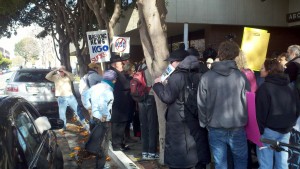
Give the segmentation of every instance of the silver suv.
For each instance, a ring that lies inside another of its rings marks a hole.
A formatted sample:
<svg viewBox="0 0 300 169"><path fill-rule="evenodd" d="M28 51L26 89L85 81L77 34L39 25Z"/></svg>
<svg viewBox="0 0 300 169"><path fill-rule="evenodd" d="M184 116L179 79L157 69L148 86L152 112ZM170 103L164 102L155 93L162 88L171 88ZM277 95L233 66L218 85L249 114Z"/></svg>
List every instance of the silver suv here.
<svg viewBox="0 0 300 169"><path fill-rule="evenodd" d="M49 81L45 78L46 74L51 71L48 69L20 69L13 73L10 79L7 80L7 85L4 92L7 95L21 96L33 104L39 111L43 115L50 115L58 116L58 105L55 96L55 88L54 83Z"/></svg>

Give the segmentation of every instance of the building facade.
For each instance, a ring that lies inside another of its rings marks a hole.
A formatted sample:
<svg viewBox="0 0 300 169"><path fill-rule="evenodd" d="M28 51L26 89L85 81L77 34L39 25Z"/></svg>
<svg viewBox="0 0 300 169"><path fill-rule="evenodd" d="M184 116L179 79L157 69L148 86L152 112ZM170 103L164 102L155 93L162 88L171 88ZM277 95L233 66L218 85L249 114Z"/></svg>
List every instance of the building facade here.
<svg viewBox="0 0 300 169"><path fill-rule="evenodd" d="M224 40L226 35L231 34L236 36L235 41L241 44L244 27L250 27L264 29L270 33L270 37L267 55L268 58L275 53L285 52L288 46L294 44L300 44L300 0L183 0L168 0L166 6L168 11L166 20L167 24L167 33L170 50L172 50L174 44L183 41L183 34L184 24L187 23L189 35L188 34L189 46L194 46L201 52L208 48L218 49L217 48L220 42ZM137 9L129 9L124 14L125 17L120 19L119 23L115 26L115 34L119 36L131 37L131 55L138 56L144 55L142 53L137 25L139 19Z"/></svg>

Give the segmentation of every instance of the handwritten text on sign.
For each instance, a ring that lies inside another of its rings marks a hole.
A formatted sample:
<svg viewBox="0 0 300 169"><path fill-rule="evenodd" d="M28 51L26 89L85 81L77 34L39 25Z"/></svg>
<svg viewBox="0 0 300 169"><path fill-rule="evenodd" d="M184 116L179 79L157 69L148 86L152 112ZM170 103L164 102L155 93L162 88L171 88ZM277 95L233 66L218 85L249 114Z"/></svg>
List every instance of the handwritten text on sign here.
<svg viewBox="0 0 300 169"><path fill-rule="evenodd" d="M110 54L108 38L107 31L105 30L98 30L100 31L95 31L87 32L88 43L90 56L91 62L106 62L110 60Z"/></svg>
<svg viewBox="0 0 300 169"><path fill-rule="evenodd" d="M113 41L112 50L113 52L124 53L129 53L130 51L130 38L128 37L113 37Z"/></svg>

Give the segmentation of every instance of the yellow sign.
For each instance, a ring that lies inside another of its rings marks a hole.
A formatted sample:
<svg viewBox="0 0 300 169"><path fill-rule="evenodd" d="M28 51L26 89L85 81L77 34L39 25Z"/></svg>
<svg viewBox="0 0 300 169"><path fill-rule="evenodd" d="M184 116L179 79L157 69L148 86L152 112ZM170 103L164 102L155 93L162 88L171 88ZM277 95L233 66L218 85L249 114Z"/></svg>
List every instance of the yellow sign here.
<svg viewBox="0 0 300 169"><path fill-rule="evenodd" d="M270 35L271 34L267 32L267 30L258 29L246 27L245 26L244 30L241 48L246 57L247 63L248 68L257 71L259 71L264 62L265 61L267 52Z"/></svg>

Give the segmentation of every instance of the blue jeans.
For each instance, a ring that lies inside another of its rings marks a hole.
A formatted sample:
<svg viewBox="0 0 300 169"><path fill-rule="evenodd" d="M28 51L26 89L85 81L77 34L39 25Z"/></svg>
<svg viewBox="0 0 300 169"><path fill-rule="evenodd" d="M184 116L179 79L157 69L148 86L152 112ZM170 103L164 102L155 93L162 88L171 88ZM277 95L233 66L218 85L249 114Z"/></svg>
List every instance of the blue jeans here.
<svg viewBox="0 0 300 169"><path fill-rule="evenodd" d="M57 98L59 109L59 118L63 120L64 122L64 128L66 128L66 114L67 106L70 106L73 111L74 111L75 115L79 117L80 121L83 121L85 119L83 115L82 114L80 107L79 108L78 103L74 95L70 95L72 96L60 96Z"/></svg>
<svg viewBox="0 0 300 169"><path fill-rule="evenodd" d="M215 164L215 169L227 169L227 147L230 148L232 153L234 166L235 169L245 169L247 168L248 156L248 152L246 134L244 128L229 129L217 128L213 128L209 127L208 129L209 143L214 160Z"/></svg>
<svg viewBox="0 0 300 169"><path fill-rule="evenodd" d="M273 150L270 148L266 148L259 150L257 147L257 153L258 161L260 166L259 169L288 169L288 161L287 163L288 157L288 152L282 152L284 151L278 152L277 152ZM290 133L283 134L275 131L265 127L263 135L260 137L265 138L275 140L286 143L289 143ZM270 146L267 144L263 143L263 146ZM285 147L281 147L283 148L287 150L287 148Z"/></svg>

